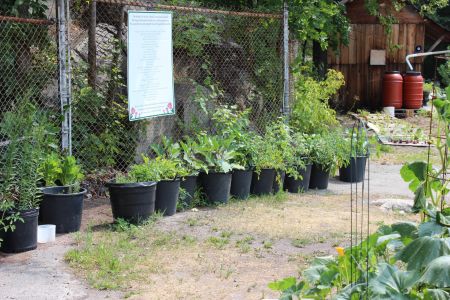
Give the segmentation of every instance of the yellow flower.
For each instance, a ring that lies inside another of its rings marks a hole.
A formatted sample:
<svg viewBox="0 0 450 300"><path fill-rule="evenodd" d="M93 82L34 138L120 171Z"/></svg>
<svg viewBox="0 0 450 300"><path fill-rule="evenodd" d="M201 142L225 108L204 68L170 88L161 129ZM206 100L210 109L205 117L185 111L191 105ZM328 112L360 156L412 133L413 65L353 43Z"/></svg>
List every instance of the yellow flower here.
<svg viewBox="0 0 450 300"><path fill-rule="evenodd" d="M342 247L335 247L336 250L339 256L343 256L345 255L344 248Z"/></svg>

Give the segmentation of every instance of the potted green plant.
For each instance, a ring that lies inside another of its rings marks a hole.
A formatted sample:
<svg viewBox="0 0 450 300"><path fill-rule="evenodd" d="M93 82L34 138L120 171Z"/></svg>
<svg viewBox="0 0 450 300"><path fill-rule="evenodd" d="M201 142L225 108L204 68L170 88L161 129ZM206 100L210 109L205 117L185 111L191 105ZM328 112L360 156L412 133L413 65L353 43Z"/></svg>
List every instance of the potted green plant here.
<svg viewBox="0 0 450 300"><path fill-rule="evenodd" d="M339 130L333 130L335 131L325 132L319 135L313 135L311 158L313 164L312 168L309 188L316 189L327 189L330 174L334 174L339 167L347 163L348 155L345 151L345 142L342 136L342 132Z"/></svg>
<svg viewBox="0 0 450 300"><path fill-rule="evenodd" d="M40 206L40 223L45 224L52 224L56 225L56 233L66 233L78 231L80 228L82 217L84 195L86 194L86 189L80 187L81 180L84 178L81 167L73 156L61 156L55 153L50 153L40 166L39 171L45 183L46 187L42 188L43 197Z"/></svg>
<svg viewBox="0 0 450 300"><path fill-rule="evenodd" d="M214 114L212 120L217 133L219 135L233 140L233 145L235 156L231 161L232 163L243 167L242 169L233 169L230 194L237 199L246 199L250 196L250 192L252 177L253 176L255 148L253 142L255 134L250 130L249 125L250 123L249 118L250 110L238 110L236 106L221 106Z"/></svg>
<svg viewBox="0 0 450 300"><path fill-rule="evenodd" d="M291 159L287 161L286 170L286 177L284 187L288 192L293 193L305 192L309 189L309 185L312 166L311 157L311 147L312 139L309 135L301 133L294 133L292 139L292 150L293 148Z"/></svg>
<svg viewBox="0 0 450 300"><path fill-rule="evenodd" d="M41 178L38 169L45 154L46 140L47 133L44 116L38 113L34 105L27 101L23 101L15 110L5 113L0 124L0 133L6 142L0 152L0 172L1 176L0 187L0 251L8 253L14 253L32 250L37 247L37 232L39 209L39 203L41 195L38 184Z"/></svg>
<svg viewBox="0 0 450 300"><path fill-rule="evenodd" d="M296 158L292 157L294 156L292 144L291 130L289 126L286 121L282 117L276 121L271 123L266 129L265 139L266 143L271 143L274 147L276 152L282 154L282 160L280 164L276 167L274 180L273 185L273 192L276 193L283 189L286 174L287 166L287 162L291 162Z"/></svg>
<svg viewBox="0 0 450 300"><path fill-rule="evenodd" d="M180 160L174 159L169 159L161 157L158 157L147 162L148 168L156 170L158 180L156 194L155 210L161 212L165 216L171 216L175 214L179 197L180 185L181 178L182 178L188 175Z"/></svg>
<svg viewBox="0 0 450 300"><path fill-rule="evenodd" d="M255 168L254 173L252 178L251 189L251 193L255 195L265 195L273 193L273 183L276 177L276 170L279 166L284 164L283 159L283 155L276 146L272 143L266 141L265 137L260 136L256 136L253 141L255 148L255 153L254 160Z"/></svg>
<svg viewBox="0 0 450 300"><path fill-rule="evenodd" d="M204 170L206 167L202 161L198 157L198 149L199 145L195 140L187 137L184 141L180 141L181 151L181 159L188 175L183 177L180 183L180 187L186 192L186 197L182 200L185 202L184 205L189 207L192 203L195 194L198 189L198 179L200 171Z"/></svg>
<svg viewBox="0 0 450 300"><path fill-rule="evenodd" d="M148 219L155 212L156 187L159 177L157 171L148 167L149 158L145 157L143 159L143 163L132 165L129 172L125 175L121 174L113 181L107 184L113 216L114 220L123 219L130 223L137 224Z"/></svg>
<svg viewBox="0 0 450 300"><path fill-rule="evenodd" d="M229 138L222 137L215 135L207 135L206 133L202 133L197 136L199 158L201 159L205 167L203 172L200 176L200 182L206 198L209 203L227 203L230 197L230 193L232 177L231 171L235 169L243 169L243 167L232 161L237 156L232 146L233 140Z"/></svg>
<svg viewBox="0 0 450 300"><path fill-rule="evenodd" d="M343 151L347 153L347 156L349 156L349 160L344 162L346 163L339 168L339 177L341 181L348 182L360 182L364 180L367 159L369 155L369 143L367 137L367 133L365 129L361 127L359 127L354 130L347 131L346 136L344 143L344 147Z"/></svg>

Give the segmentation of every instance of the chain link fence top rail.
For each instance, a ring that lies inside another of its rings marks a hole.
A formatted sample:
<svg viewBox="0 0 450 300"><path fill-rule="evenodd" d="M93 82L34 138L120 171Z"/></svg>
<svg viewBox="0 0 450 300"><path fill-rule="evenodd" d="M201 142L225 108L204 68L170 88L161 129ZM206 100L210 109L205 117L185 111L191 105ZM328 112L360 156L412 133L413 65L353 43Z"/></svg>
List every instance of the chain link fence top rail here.
<svg viewBox="0 0 450 300"><path fill-rule="evenodd" d="M48 126L52 128L55 134L54 139L56 144L58 139L57 135L60 118L60 107L58 93L58 67L56 35L56 25L53 20L40 18L19 17L0 10L0 121L3 121L6 112L13 111L23 103L28 102L36 107L38 114L34 117L49 120ZM5 150L9 142L7 133L0 132L0 155Z"/></svg>
<svg viewBox="0 0 450 300"><path fill-rule="evenodd" d="M217 106L222 104L235 105L241 108L251 108L252 127L261 133L268 122L281 116L283 92L283 31L281 14L270 14L222 11L195 7L180 7L136 1L98 0L92 7L84 1L71 1L70 39L72 54L72 128L73 152L83 163L87 171L109 167L124 169L132 162L139 158L140 154L148 152L150 144L159 142L163 135L176 140L203 130L211 132L210 117ZM127 73L127 14L129 10L173 11L173 52L176 108L176 116L154 118L147 121L128 122L126 77Z"/></svg>

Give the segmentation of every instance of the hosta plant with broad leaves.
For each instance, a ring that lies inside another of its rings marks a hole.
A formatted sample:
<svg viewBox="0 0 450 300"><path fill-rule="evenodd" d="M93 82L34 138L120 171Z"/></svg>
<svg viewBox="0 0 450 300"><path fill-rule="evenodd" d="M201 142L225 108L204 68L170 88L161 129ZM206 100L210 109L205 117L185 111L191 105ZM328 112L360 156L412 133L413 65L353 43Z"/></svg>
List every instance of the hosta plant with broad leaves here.
<svg viewBox="0 0 450 300"><path fill-rule="evenodd" d="M219 136L217 135L208 135L205 133L201 133L197 135L198 151L198 156L200 160L204 163L205 167L204 171L207 173L211 172L226 173L230 172L234 169L243 169L245 167L235 162L234 161L237 155L236 151L233 144L233 139Z"/></svg>

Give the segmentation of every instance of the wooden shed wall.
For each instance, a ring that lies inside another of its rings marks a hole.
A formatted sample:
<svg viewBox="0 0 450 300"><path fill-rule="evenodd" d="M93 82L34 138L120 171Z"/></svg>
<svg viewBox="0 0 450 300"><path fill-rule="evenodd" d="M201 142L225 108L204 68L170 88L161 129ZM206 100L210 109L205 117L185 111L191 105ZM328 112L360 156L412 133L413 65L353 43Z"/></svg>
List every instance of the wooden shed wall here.
<svg viewBox="0 0 450 300"><path fill-rule="evenodd" d="M399 19L401 23L393 25L390 44L393 45L400 45L399 49L388 50L387 37L381 24L363 24L362 12L358 13L361 8L361 1L355 1L347 8L350 20L352 21L350 37L350 41L348 46L341 45L339 49L338 55L331 50L328 51L328 61L329 67L337 70L343 73L345 77L346 83L345 87L340 90L339 97L339 106L347 108L352 108L355 99L359 99L357 106L372 109L377 109L381 107L382 89L382 78L385 71L398 71L405 72L407 68L405 58L406 55L414 52L416 45L424 46L425 32L425 26L423 20L417 13L413 13L409 8L405 11ZM370 50L386 50L386 65L382 66L370 66ZM412 60L415 70L422 71L421 58ZM375 21L371 19L366 19L368 23Z"/></svg>

